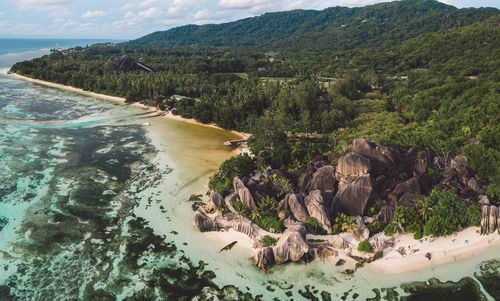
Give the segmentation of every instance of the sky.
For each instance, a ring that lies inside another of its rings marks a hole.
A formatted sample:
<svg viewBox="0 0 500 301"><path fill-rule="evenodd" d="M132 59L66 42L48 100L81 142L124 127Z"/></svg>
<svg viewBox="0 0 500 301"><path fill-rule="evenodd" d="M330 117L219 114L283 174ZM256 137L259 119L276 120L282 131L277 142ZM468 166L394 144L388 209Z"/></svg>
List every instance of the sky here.
<svg viewBox="0 0 500 301"><path fill-rule="evenodd" d="M155 31L164 30L177 26L191 24L222 23L269 12L296 9L322 9L334 6L361 6L388 1L378 0L0 0L0 38L98 38L127 40L134 39ZM493 7L500 8L500 0L440 0L441 2L461 8L466 7Z"/></svg>

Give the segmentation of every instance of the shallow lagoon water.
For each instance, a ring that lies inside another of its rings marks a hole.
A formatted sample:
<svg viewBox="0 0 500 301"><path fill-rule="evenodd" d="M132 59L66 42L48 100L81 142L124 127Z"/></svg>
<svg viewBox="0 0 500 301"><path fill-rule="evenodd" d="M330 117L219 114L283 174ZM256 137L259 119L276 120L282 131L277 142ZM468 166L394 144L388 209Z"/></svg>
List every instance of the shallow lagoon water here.
<svg viewBox="0 0 500 301"><path fill-rule="evenodd" d="M209 176L230 153L221 142L233 138L231 133L146 115L142 109L43 87L0 74L0 219L7 221L0 232L0 300L150 300L206 298L235 299L353 300L422 300L494 300L500 298L498 291L500 265L498 249L493 249L462 261L402 275L384 275L367 267L350 276L341 275L332 261L283 265L266 274L254 268L248 260L249 255L236 246L229 252L219 253L221 245L208 240L193 228L191 204L186 201L192 193L204 193ZM160 168L157 172L148 167L151 161ZM144 121L152 122L152 127L142 127Z"/></svg>

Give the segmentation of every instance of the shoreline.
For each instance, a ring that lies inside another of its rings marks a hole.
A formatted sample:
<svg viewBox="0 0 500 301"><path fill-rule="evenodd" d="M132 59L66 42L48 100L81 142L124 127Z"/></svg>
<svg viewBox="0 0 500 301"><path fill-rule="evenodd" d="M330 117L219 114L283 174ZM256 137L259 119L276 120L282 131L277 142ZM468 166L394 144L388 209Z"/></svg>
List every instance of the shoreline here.
<svg viewBox="0 0 500 301"><path fill-rule="evenodd" d="M230 130L226 130L214 124L205 124L198 121L193 118L185 118L179 115L175 115L171 112L161 110L155 107L149 106L139 102L127 103L125 98L121 97L107 95L84 90L82 89L57 83L32 78L15 73L6 73L10 76L23 80L31 82L45 86L79 94L97 98L104 100L119 102L125 105L130 105L139 107L145 110L151 111L151 113L155 113L159 116L164 117L168 119L197 125L226 131L238 136L243 140L249 138L251 134Z"/></svg>
<svg viewBox="0 0 500 301"><path fill-rule="evenodd" d="M383 257L373 262L365 264L364 269L372 271L395 275L415 272L427 269L432 269L454 262L458 263L462 260L468 259L487 251L489 248L500 247L500 236L495 233L487 235L481 235L477 233L477 227L471 227L449 236L437 238L431 242L428 238L423 238L423 242L413 239L413 234L400 234L394 236L394 247L383 249ZM249 256L254 256L259 250L253 247L251 239L245 234L231 230L227 231L213 231L201 233L210 241L219 244L221 248L234 241L238 241L234 248L243 252ZM325 262L335 268L335 263L341 258L348 262L356 263L355 261L347 255L352 251L353 255L364 257L368 254L357 251L356 247L353 245L345 250L338 250L338 256L330 256ZM401 255L397 250L403 247L409 254ZM431 261L425 257L425 253L431 253ZM417 250L414 254L409 251L408 246L410 246L410 250ZM320 238L318 235L313 238ZM467 239L468 243L464 243Z"/></svg>

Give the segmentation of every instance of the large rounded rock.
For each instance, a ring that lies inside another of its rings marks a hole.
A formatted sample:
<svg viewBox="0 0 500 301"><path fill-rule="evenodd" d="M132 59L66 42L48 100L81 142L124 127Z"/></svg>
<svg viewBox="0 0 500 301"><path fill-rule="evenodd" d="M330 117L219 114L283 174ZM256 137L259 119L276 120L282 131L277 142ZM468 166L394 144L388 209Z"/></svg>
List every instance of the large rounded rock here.
<svg viewBox="0 0 500 301"><path fill-rule="evenodd" d="M369 200L371 200L373 196L373 188L371 179L370 175L364 175L360 176L347 177L344 183L340 186L336 196L339 202L339 205L343 208L352 216L359 215L363 215L365 207Z"/></svg>
<svg viewBox="0 0 500 301"><path fill-rule="evenodd" d="M337 169L337 173L343 176L358 176L369 173L371 169L371 163L369 159L359 154L355 153L348 153L348 154L340 158L338 162Z"/></svg>
<svg viewBox="0 0 500 301"><path fill-rule="evenodd" d="M204 212L198 211L194 215L193 219L193 223L196 228L201 232L215 231L217 227L213 220L210 219Z"/></svg>
<svg viewBox="0 0 500 301"><path fill-rule="evenodd" d="M334 248L342 250L349 248L349 243L340 235L332 235L334 236L330 236L328 241Z"/></svg>
<svg viewBox="0 0 500 301"><path fill-rule="evenodd" d="M268 270L275 264L274 253L272 247L266 247L264 248L259 250L255 255L250 258L254 265L263 270Z"/></svg>
<svg viewBox="0 0 500 301"><path fill-rule="evenodd" d="M423 151L418 151L412 148L406 153L405 160L407 167L413 174L425 174L427 173L427 169L429 165L431 156L429 150L427 149Z"/></svg>
<svg viewBox="0 0 500 301"><path fill-rule="evenodd" d="M497 223L499 212L499 208L495 206L490 206L489 211L488 231L489 234L493 233L497 228L498 227Z"/></svg>
<svg viewBox="0 0 500 301"><path fill-rule="evenodd" d="M288 197L287 202L288 208L290 212L296 220L305 223L307 222L306 218L308 215L307 211L305 207L301 196L297 194L292 194Z"/></svg>
<svg viewBox="0 0 500 301"><path fill-rule="evenodd" d="M320 168L313 174L308 190L333 191L336 183L335 174L335 169L332 165L327 165Z"/></svg>
<svg viewBox="0 0 500 301"><path fill-rule="evenodd" d="M305 205L307 209L309 215L317 220L319 224L327 233L331 232L331 226L330 219L327 213L322 195L320 190L312 190L309 194L304 200Z"/></svg>
<svg viewBox="0 0 500 301"><path fill-rule="evenodd" d="M490 206L486 205L485 205L483 206L482 207L482 215L480 225L480 234L483 235L488 234L489 228L488 229L489 219L489 212Z"/></svg>
<svg viewBox="0 0 500 301"><path fill-rule="evenodd" d="M306 239L306 230L304 226L294 226L285 230L285 231L282 235L273 249L275 262L279 264L284 263L290 261L294 262L307 259L308 255L310 249Z"/></svg>
<svg viewBox="0 0 500 301"><path fill-rule="evenodd" d="M224 200L221 195L216 192L217 191L212 190L211 192L210 190L210 198L216 207L219 208L224 204Z"/></svg>
<svg viewBox="0 0 500 301"><path fill-rule="evenodd" d="M398 151L392 148L382 144L378 143L369 142L362 138L358 138L353 140L352 150L353 152L364 156L370 159L372 168L372 172L371 173L375 176L382 174L394 174L394 172L401 169L402 162L401 155Z"/></svg>
<svg viewBox="0 0 500 301"><path fill-rule="evenodd" d="M256 205L253 197L250 191L244 184L240 178L236 177L233 180L233 186L234 190L238 195L240 199L243 204L244 205L248 207L252 210L252 209L256 208Z"/></svg>
<svg viewBox="0 0 500 301"><path fill-rule="evenodd" d="M236 191L232 193L225 197L224 202L228 208L230 212L236 212L233 205L234 203L238 198L238 194Z"/></svg>
<svg viewBox="0 0 500 301"><path fill-rule="evenodd" d="M360 216L356 216L355 218L357 226L354 232L354 235L357 240L362 241L367 240L369 237L370 232L369 231L364 222L363 218Z"/></svg>
<svg viewBox="0 0 500 301"><path fill-rule="evenodd" d="M414 177L410 179L400 183L396 185L395 189L388 195L389 199L394 203L398 202L399 198L406 193L410 193L418 195L422 194L419 183L418 178Z"/></svg>
<svg viewBox="0 0 500 301"><path fill-rule="evenodd" d="M396 207L390 206L383 206L377 216L376 215L377 221L389 224L392 222L394 216L395 208Z"/></svg>

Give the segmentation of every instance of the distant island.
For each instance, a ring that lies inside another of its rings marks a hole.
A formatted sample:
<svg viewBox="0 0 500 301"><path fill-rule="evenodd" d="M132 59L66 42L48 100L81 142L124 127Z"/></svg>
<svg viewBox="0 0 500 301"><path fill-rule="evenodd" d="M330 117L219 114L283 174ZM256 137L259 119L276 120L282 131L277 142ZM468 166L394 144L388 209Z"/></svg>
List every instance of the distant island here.
<svg viewBox="0 0 500 301"><path fill-rule="evenodd" d="M348 275L368 263L387 272L403 272L472 256L492 245L498 245L500 192L500 94L499 9L459 9L431 0L406 0L355 8L334 7L321 11L296 11L275 13L218 25L186 26L152 34L127 43L93 46L54 52L44 57L15 64L10 71L29 78L56 83L119 98L129 103L138 102L159 112L248 134L241 136L246 149L222 164L209 182L210 200L204 204L193 191L194 226L203 232L223 231L216 236L234 244L246 245L255 265L265 271L284 262L308 262L315 259L337 258L335 264L343 265L347 259L355 263L343 270Z"/></svg>

